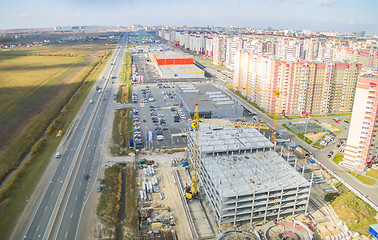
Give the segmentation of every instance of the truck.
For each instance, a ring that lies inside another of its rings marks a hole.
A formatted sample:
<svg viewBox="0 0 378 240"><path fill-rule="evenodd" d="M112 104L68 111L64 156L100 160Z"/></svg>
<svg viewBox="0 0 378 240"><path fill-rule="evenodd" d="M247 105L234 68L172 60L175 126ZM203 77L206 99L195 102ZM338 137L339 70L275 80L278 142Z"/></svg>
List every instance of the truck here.
<svg viewBox="0 0 378 240"><path fill-rule="evenodd" d="M297 146L299 147L296 147L295 152L300 155L304 157L308 157L309 156L308 152L301 147Z"/></svg>

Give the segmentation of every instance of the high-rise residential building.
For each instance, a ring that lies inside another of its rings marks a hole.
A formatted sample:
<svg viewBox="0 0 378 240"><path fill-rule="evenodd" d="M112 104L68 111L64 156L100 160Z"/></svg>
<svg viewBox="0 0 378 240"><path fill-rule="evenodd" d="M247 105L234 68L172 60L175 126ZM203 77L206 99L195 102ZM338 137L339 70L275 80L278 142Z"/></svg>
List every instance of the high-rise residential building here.
<svg viewBox="0 0 378 240"><path fill-rule="evenodd" d="M364 75L358 79L354 102L347 143L344 154L344 160L341 164L352 171L361 172L365 171L367 165L377 161L378 153L378 134L377 136L378 128L378 76L368 75Z"/></svg>
<svg viewBox="0 0 378 240"><path fill-rule="evenodd" d="M375 69L378 68L378 52L373 50L365 51L356 50L348 48L335 48L334 51L334 61L355 61L361 63L363 68L371 68Z"/></svg>
<svg viewBox="0 0 378 240"><path fill-rule="evenodd" d="M206 41L205 48L205 55L208 57L213 57L213 38L211 37L207 37L205 43Z"/></svg>
<svg viewBox="0 0 378 240"><path fill-rule="evenodd" d="M236 90L240 92L250 100L266 111L271 112L277 111L280 113L284 112L288 115L299 115L304 112L314 114L322 114L342 112L350 112L352 109L355 89L358 76L361 68L361 64L351 63L320 62L299 60L293 61L288 61L266 54L258 54L239 51L235 57L234 80L233 84ZM278 88L281 97L278 100L275 93Z"/></svg>
<svg viewBox="0 0 378 240"><path fill-rule="evenodd" d="M230 70L234 70L236 51L241 50L253 53L268 54L286 61L327 62L353 62L360 63L365 70L372 69L378 69L378 41L374 39L359 39L359 41L353 41L342 39L331 33L321 33L330 37L327 39L319 38L314 34L305 34L300 37L297 35L292 35L290 31L268 31L266 32L259 30L252 32L246 33L241 30L235 31L228 36L227 28L214 29L193 27L187 28L175 28L165 27L157 31L158 36L170 42L176 46L180 46L187 50L213 58L213 64L226 66ZM270 35L261 35L265 33Z"/></svg>
<svg viewBox="0 0 378 240"><path fill-rule="evenodd" d="M234 62L235 56L237 51L241 50L243 47L243 43L242 39L238 38L227 38L226 43L225 65L225 66L232 71L234 67Z"/></svg>
<svg viewBox="0 0 378 240"><path fill-rule="evenodd" d="M213 63L216 65L224 65L226 54L226 41L228 37L226 36L217 36L213 38Z"/></svg>
<svg viewBox="0 0 378 240"><path fill-rule="evenodd" d="M304 60L314 60L318 57L318 53L321 42L317 39L311 38L312 39L308 39L304 40L304 44L303 48L304 54Z"/></svg>
<svg viewBox="0 0 378 240"><path fill-rule="evenodd" d="M356 32L356 36L360 37L364 37L365 35L365 31L358 31L360 32Z"/></svg>

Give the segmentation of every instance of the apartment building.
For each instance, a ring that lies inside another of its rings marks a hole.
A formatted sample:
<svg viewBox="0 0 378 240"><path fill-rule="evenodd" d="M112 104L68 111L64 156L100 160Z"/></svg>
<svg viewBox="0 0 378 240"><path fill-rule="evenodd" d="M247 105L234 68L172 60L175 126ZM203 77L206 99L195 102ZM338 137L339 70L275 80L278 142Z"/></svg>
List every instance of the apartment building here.
<svg viewBox="0 0 378 240"><path fill-rule="evenodd" d="M377 138L378 124L378 76L368 75L364 75L358 79L356 92L348 136L347 144L345 149L344 156L343 166L353 171L360 172L365 172L367 165L377 162L378 152L378 136Z"/></svg>
<svg viewBox="0 0 378 240"><path fill-rule="evenodd" d="M287 61L294 61L301 60L309 62L314 61L339 62L354 62L362 64L362 68L369 69L378 69L378 45L376 40L357 41L357 42L344 40L342 41L334 37L327 39L320 39L310 35L303 38L293 37L288 37L287 31L284 36L270 36L243 34L243 33L230 37L220 32L213 32L198 30L191 31L187 30L165 29L160 29L157 33L159 37L171 42L176 46L180 46L197 54L205 55L213 58L214 65L221 65L225 66L230 70L234 70L235 61L235 57L238 50L248 51L252 53L269 54L280 58Z"/></svg>
<svg viewBox="0 0 378 240"><path fill-rule="evenodd" d="M309 39L305 39L303 45L303 59L308 61L315 60L318 56L318 54L319 48L321 44L320 40L313 38Z"/></svg>
<svg viewBox="0 0 378 240"><path fill-rule="evenodd" d="M288 61L266 54L249 53L244 51L239 51L236 56L235 61L234 80L233 84L235 89L266 111L271 112L277 111L280 113L284 112L288 115L299 115L305 112L313 114L324 114L338 112L350 112L352 109L355 89L358 76L361 69L361 64L351 63L320 62L299 60L293 61ZM278 88L281 96L277 99L275 92Z"/></svg>
<svg viewBox="0 0 378 240"><path fill-rule="evenodd" d="M226 43L226 47L225 52L226 50L225 57L225 65L228 69L233 70L234 68L234 62L235 56L237 51L241 50L243 47L243 40L239 38L227 38Z"/></svg>
<svg viewBox="0 0 378 240"><path fill-rule="evenodd" d="M213 38L211 37L207 37L205 41L205 56L210 57L212 58L213 56Z"/></svg>
<svg viewBox="0 0 378 240"><path fill-rule="evenodd" d="M355 61L361 63L363 68L368 68L377 69L378 67L378 52L373 50L368 51L354 50L356 49L346 48L335 48L334 51L334 60L337 61Z"/></svg>
<svg viewBox="0 0 378 240"><path fill-rule="evenodd" d="M226 56L226 42L228 37L226 36L217 36L213 38L213 64L218 65L224 65Z"/></svg>

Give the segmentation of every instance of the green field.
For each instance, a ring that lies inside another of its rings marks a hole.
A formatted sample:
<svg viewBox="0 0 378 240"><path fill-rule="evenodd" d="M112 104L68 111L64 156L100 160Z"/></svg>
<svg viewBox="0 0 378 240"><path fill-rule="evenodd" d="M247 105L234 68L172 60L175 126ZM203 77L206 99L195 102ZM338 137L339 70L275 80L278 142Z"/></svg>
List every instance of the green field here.
<svg viewBox="0 0 378 240"><path fill-rule="evenodd" d="M354 177L356 178L363 183L369 185L375 185L376 183L376 179L372 177L358 174L354 172L348 171L346 171Z"/></svg>
<svg viewBox="0 0 378 240"><path fill-rule="evenodd" d="M338 193L332 197L331 204L336 213L340 218L352 231L355 231L368 236L368 231L369 225L377 223L376 217L377 213L375 210L362 200L359 198L348 189L344 186L340 184L338 187Z"/></svg>
<svg viewBox="0 0 378 240"><path fill-rule="evenodd" d="M2 175L16 167L25 154L32 149L31 157L23 166L16 171L13 178L4 188L0 189L0 235L7 239L10 235L14 226L26 203L25 199L29 199L42 174L61 139L55 136L58 130L62 130L64 134L82 104L108 59L112 47L100 42L96 44L66 44L26 49L17 49L10 51L0 51L0 71L1 75L7 76L4 82L0 81L0 91L7 90L8 97L4 100L7 105L1 105L3 111L8 111L0 119L0 131L11 133L10 138L1 140L3 148L0 152L0 171ZM46 141L39 147L35 144L40 136L46 131ZM8 98L14 102L8 103ZM7 145L2 143L9 141Z"/></svg>
<svg viewBox="0 0 378 240"><path fill-rule="evenodd" d="M130 113L133 110L129 108L123 108L116 111L114 119L112 132L114 145L111 148L111 154L119 156L123 155L127 155L131 149L130 148L130 138L133 138L133 122Z"/></svg>
<svg viewBox="0 0 378 240"><path fill-rule="evenodd" d="M372 168L368 171L367 171L366 175L371 177L376 178L378 179L378 169L372 169Z"/></svg>
<svg viewBox="0 0 378 240"><path fill-rule="evenodd" d="M333 158L333 161L337 164L338 164L343 161L344 155L340 154L336 154Z"/></svg>

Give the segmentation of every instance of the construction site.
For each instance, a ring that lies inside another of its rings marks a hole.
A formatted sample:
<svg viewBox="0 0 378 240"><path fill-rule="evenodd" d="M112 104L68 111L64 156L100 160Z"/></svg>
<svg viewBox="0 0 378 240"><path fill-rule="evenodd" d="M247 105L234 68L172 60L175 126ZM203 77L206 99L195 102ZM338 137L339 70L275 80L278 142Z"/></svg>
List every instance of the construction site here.
<svg viewBox="0 0 378 240"><path fill-rule="evenodd" d="M194 131L189 131L187 151L169 153L156 150L145 154L138 159L140 169L137 173L137 179L139 195L140 231L141 239L290 239L295 240L326 239L342 239L335 236L351 236L355 234L344 227L330 205L324 201L325 193L335 191L336 182L315 164L308 165L304 159L298 159L291 153L284 152L282 147L278 147L274 150L273 145L258 129L209 124L202 122L197 129L198 137L198 191L193 198L188 198L185 191L193 181L193 141Z"/></svg>
<svg viewBox="0 0 378 240"><path fill-rule="evenodd" d="M193 157L197 144L199 188L198 192L205 197L204 201L210 210L211 218L220 226L224 223L230 223L234 225L239 222L248 222L252 226L254 219L263 219L264 222L275 218L279 219L281 215L294 214L300 212L306 212L310 196L311 182L298 172L279 154L274 151L273 144L256 129L252 128L236 128L232 126L222 126L211 124L201 123L197 129L198 143L195 143L194 131L188 135L188 150L190 165L194 166Z"/></svg>

